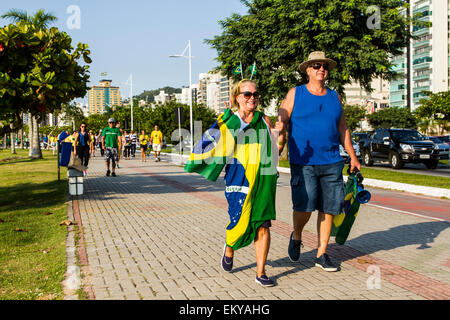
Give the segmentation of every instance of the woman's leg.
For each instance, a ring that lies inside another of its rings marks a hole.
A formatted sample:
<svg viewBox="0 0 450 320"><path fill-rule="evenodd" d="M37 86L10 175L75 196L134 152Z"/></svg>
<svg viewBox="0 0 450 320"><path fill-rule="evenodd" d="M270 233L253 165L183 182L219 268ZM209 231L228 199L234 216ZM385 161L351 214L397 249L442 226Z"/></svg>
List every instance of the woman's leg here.
<svg viewBox="0 0 450 320"><path fill-rule="evenodd" d="M83 152L82 165L83 165L87 167L89 162L89 156L90 158L89 151L89 147L85 147L83 148Z"/></svg>
<svg viewBox="0 0 450 320"><path fill-rule="evenodd" d="M260 277L265 274L265 266L269 250L270 244L270 229L266 227L260 227L257 231L256 236L254 241L256 257L257 271L257 277Z"/></svg>

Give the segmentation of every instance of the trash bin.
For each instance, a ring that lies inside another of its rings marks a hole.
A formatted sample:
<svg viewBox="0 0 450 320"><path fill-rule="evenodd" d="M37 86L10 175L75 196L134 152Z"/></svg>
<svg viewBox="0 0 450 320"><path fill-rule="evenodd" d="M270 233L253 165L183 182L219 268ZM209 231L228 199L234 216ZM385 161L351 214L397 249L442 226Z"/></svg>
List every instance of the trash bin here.
<svg viewBox="0 0 450 320"><path fill-rule="evenodd" d="M83 172L73 169L68 169L67 173L68 177L69 189L69 194L72 195L82 195L83 193L83 182L84 184L83 177Z"/></svg>

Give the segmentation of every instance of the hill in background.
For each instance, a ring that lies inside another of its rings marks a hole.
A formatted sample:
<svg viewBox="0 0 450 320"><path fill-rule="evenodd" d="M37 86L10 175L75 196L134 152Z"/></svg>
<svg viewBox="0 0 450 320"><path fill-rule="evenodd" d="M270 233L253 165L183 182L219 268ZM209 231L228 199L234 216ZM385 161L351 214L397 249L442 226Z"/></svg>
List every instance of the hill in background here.
<svg viewBox="0 0 450 320"><path fill-rule="evenodd" d="M144 90L144 92L139 95L135 96L134 98L139 100L143 100L147 102L152 103L154 102L154 96L158 95L162 89L167 94L172 94L179 93L183 92L181 88L175 88L167 86L165 87L148 91L149 90Z"/></svg>

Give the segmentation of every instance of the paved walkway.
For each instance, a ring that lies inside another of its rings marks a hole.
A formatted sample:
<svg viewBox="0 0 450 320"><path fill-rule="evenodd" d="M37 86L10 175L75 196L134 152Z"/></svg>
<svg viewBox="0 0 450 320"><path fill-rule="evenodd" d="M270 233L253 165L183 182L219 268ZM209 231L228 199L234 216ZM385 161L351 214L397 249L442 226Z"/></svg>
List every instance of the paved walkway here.
<svg viewBox="0 0 450 320"><path fill-rule="evenodd" d="M305 246L302 250L301 263L291 263L287 256L288 239L292 229L290 187L280 186L277 190L277 218L271 229L271 244L266 271L276 282L276 287L264 288L254 282L256 271L254 248L250 246L236 252L233 272L227 273L221 269L220 262L225 236L225 228L228 222L223 179L213 184L198 175L185 173L182 167L166 162L148 162L143 164L138 160L121 160L117 178L105 177L104 161L93 157L85 184L85 195L73 200L74 213L82 227L85 252L80 260L83 267L85 285L94 299L186 299L190 300L245 299L259 300L288 299L450 299L450 224L366 206L362 207L348 241L343 247L330 241L329 255L340 264L340 272L328 273L314 266L315 248L317 243L315 213L307 225L303 237Z"/></svg>

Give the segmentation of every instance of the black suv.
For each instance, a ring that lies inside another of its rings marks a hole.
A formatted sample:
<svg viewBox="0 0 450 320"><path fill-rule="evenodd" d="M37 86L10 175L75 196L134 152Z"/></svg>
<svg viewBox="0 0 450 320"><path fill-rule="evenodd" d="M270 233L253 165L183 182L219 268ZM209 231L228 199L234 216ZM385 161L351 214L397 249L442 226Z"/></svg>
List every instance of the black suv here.
<svg viewBox="0 0 450 320"><path fill-rule="evenodd" d="M439 151L438 146L421 134L417 131L412 129L393 129L379 128L367 139L361 141L363 145L361 149L363 163L367 166L371 166L375 160L379 160L384 161L388 160L393 169L401 169L405 163L424 163L430 169L436 169L439 159Z"/></svg>

